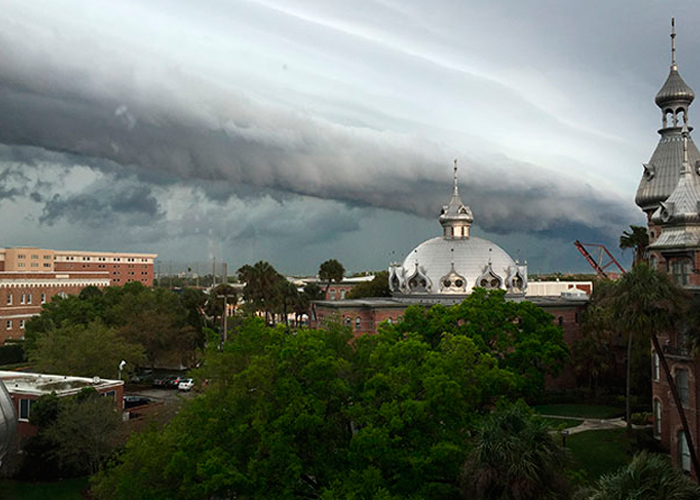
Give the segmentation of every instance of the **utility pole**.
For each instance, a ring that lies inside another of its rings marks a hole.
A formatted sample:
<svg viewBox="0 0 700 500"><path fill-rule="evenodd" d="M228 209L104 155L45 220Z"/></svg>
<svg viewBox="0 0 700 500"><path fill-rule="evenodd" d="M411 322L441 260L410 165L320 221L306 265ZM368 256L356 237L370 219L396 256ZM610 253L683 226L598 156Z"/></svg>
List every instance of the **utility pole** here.
<svg viewBox="0 0 700 500"><path fill-rule="evenodd" d="M213 289L216 285L216 259L214 256L212 266L212 287Z"/></svg>
<svg viewBox="0 0 700 500"><path fill-rule="evenodd" d="M224 305L222 317L223 329L223 342L225 343L227 340L227 327L228 305L228 299L237 297L235 294L225 294L223 295L218 295L217 298L223 299Z"/></svg>

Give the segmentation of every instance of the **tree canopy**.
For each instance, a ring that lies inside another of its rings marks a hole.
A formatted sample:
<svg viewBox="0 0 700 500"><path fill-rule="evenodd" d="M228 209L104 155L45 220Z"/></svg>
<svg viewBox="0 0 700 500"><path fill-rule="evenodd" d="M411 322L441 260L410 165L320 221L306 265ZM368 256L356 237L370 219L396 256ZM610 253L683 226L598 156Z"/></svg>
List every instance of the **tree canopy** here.
<svg viewBox="0 0 700 500"><path fill-rule="evenodd" d="M30 359L38 365L76 367L68 364L61 365L60 349L66 349L64 355L73 360L85 356L83 366L87 371L94 371L89 376L97 374L111 361L117 351L122 353L127 360L141 358L141 363L151 365L194 365L196 351L203 343L199 292L194 291L180 295L164 289L148 289L136 281L120 287L109 287L102 291L88 288L79 295L62 298L56 295L50 303L44 304L41 314L28 320L26 326L26 347ZM110 341L101 345L89 339L90 334ZM84 338L86 345L82 347L70 339ZM88 365L93 362L93 369L87 370Z"/></svg>
<svg viewBox="0 0 700 500"><path fill-rule="evenodd" d="M383 325L377 335L366 335L352 341L352 332L339 325L329 325L326 330L302 330L290 335L282 326L268 327L258 318L248 318L220 352L215 348L206 352L206 362L196 376L210 381L203 395L189 402L165 429L133 436L120 456L117 465L101 474L93 484L97 498L290 498L350 499L369 498L455 499L460 497L459 474L470 448L470 432L476 428L480 417L500 397L515 399L532 390L531 372L524 368L522 358L528 351L535 363L554 367L565 354L560 329L551 326L551 317L521 305L512 311L501 295L484 293L462 308L437 308L422 315L414 309L406 321L433 323L432 333ZM474 316L477 302L490 309L482 313L496 333L490 336L473 324L483 318Z"/></svg>
<svg viewBox="0 0 700 500"><path fill-rule="evenodd" d="M318 275L321 280L329 283L332 282L339 282L343 279L345 272L343 265L336 259L329 259L321 264L319 268Z"/></svg>
<svg viewBox="0 0 700 500"><path fill-rule="evenodd" d="M368 282L363 282L356 285L353 288L346 296L347 299L355 299L367 297L387 297L391 296L388 281L388 271L381 271L376 273L373 279Z"/></svg>

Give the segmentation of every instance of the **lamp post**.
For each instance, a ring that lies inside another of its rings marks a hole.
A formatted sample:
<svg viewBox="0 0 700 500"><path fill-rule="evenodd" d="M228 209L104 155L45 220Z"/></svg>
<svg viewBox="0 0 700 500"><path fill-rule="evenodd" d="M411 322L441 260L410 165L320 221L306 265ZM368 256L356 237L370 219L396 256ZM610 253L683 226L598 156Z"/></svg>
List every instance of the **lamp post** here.
<svg viewBox="0 0 700 500"><path fill-rule="evenodd" d="M566 438L569 434L569 431L565 429L561 431L562 441L562 447L566 448Z"/></svg>
<svg viewBox="0 0 700 500"><path fill-rule="evenodd" d="M237 297L235 294L224 294L222 295L217 295L217 297L223 299L224 303L222 318L223 328L223 342L225 343L227 340L227 313L228 299Z"/></svg>
<svg viewBox="0 0 700 500"><path fill-rule="evenodd" d="M122 372L124 368L127 363L125 360L122 360L119 364L118 368L119 370L119 380L122 380Z"/></svg>

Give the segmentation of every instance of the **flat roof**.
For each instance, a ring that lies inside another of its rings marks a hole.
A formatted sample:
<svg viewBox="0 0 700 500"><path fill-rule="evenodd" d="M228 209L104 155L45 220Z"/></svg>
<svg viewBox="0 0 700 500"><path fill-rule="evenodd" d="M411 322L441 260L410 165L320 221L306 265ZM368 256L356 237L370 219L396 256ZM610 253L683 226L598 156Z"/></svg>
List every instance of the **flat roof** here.
<svg viewBox="0 0 700 500"><path fill-rule="evenodd" d="M76 394L82 389L86 387L92 387L96 389L101 389L116 388L125 384L120 380L102 379L98 377L91 378L15 371L0 371L0 378L4 383L10 394L41 396L47 394L54 392L59 396L65 396Z"/></svg>

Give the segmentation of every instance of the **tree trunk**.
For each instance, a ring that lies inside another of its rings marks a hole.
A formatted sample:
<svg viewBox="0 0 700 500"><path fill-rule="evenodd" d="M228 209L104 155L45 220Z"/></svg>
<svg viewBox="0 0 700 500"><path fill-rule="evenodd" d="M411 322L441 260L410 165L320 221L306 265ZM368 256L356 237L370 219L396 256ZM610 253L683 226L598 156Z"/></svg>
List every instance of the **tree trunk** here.
<svg viewBox="0 0 700 500"><path fill-rule="evenodd" d="M627 431L629 435L632 431L631 416L631 358L632 350L633 334L628 332L627 360L626 379L626 417Z"/></svg>
<svg viewBox="0 0 700 500"><path fill-rule="evenodd" d="M697 481L700 474L700 465L696 454L692 436L690 432L684 409L680 400L675 380L672 376L664 353L661 347L656 334L652 332L651 336L654 349L659 357L660 361L671 390L672 395L680 417L688 446L689 448L692 466Z"/></svg>

